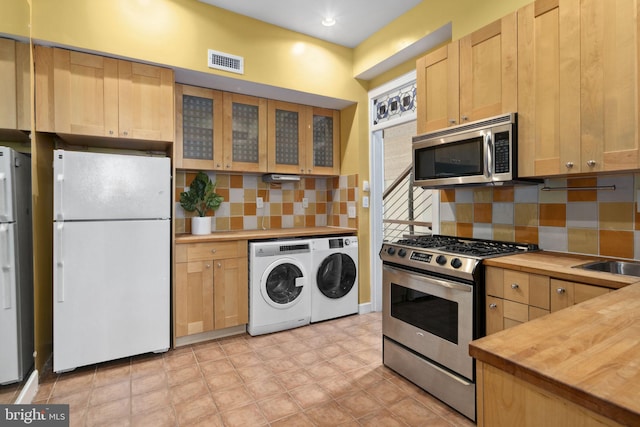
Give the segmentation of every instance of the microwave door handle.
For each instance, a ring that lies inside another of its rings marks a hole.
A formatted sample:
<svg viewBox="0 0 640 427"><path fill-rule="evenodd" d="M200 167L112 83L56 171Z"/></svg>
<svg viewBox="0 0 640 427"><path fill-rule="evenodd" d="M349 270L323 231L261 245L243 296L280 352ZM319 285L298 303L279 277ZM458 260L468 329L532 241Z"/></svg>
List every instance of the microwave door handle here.
<svg viewBox="0 0 640 427"><path fill-rule="evenodd" d="M486 152L487 154L485 158L485 174L487 178L491 178L493 169L493 147L491 133L487 133L485 137Z"/></svg>

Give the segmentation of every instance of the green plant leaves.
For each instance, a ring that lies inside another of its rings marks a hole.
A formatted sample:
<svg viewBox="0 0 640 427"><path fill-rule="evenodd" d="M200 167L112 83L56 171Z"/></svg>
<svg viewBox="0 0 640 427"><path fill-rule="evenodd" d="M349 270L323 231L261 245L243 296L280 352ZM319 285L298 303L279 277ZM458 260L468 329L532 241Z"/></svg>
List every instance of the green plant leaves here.
<svg viewBox="0 0 640 427"><path fill-rule="evenodd" d="M180 203L184 210L190 212L196 211L202 218L210 209L214 211L219 208L224 199L214 191L216 186L211 180L206 173L200 171L196 176L189 186L189 191L180 193Z"/></svg>

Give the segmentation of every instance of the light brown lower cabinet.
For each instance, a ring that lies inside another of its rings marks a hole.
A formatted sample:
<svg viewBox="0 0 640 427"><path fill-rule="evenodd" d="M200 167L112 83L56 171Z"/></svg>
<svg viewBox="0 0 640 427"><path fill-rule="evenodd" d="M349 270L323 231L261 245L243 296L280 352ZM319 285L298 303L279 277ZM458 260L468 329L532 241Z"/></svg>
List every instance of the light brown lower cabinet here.
<svg viewBox="0 0 640 427"><path fill-rule="evenodd" d="M607 426L617 426L621 425L588 409L492 366L482 362L476 361L477 384L477 426L482 427L500 427L579 426L584 427Z"/></svg>
<svg viewBox="0 0 640 427"><path fill-rule="evenodd" d="M551 297L550 301L551 305L551 311L553 312L604 294L610 292L610 289L602 287L556 279L551 279Z"/></svg>
<svg viewBox="0 0 640 427"><path fill-rule="evenodd" d="M248 271L247 240L240 241L207 243L189 243L176 245L175 287L174 295L174 329L176 338L242 325L248 323Z"/></svg>
<svg viewBox="0 0 640 427"><path fill-rule="evenodd" d="M604 294L610 292L609 288L556 279L547 276L489 266L485 270L486 294L486 335L491 334L543 316L550 313Z"/></svg>

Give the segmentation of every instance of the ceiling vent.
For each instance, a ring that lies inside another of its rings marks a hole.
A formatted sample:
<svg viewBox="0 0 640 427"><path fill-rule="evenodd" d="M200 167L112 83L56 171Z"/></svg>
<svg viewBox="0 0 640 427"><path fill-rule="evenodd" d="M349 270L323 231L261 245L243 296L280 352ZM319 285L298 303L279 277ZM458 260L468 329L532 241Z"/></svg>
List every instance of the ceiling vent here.
<svg viewBox="0 0 640 427"><path fill-rule="evenodd" d="M244 58L242 57L229 54L209 49L208 52L208 66L215 69L232 72L240 74L244 74Z"/></svg>

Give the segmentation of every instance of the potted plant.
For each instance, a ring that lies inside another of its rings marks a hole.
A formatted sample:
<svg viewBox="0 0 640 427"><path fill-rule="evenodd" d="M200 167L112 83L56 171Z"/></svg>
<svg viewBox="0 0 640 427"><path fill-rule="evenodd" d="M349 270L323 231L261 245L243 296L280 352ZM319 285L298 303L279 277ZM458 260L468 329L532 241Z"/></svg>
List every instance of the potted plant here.
<svg viewBox="0 0 640 427"><path fill-rule="evenodd" d="M214 211L219 208L224 198L215 192L215 185L206 173L200 171L193 180L189 186L189 190L180 194L180 204L185 211L190 212L197 212L196 216L192 217L192 234L200 235L211 233L211 218L205 215L210 211Z"/></svg>

